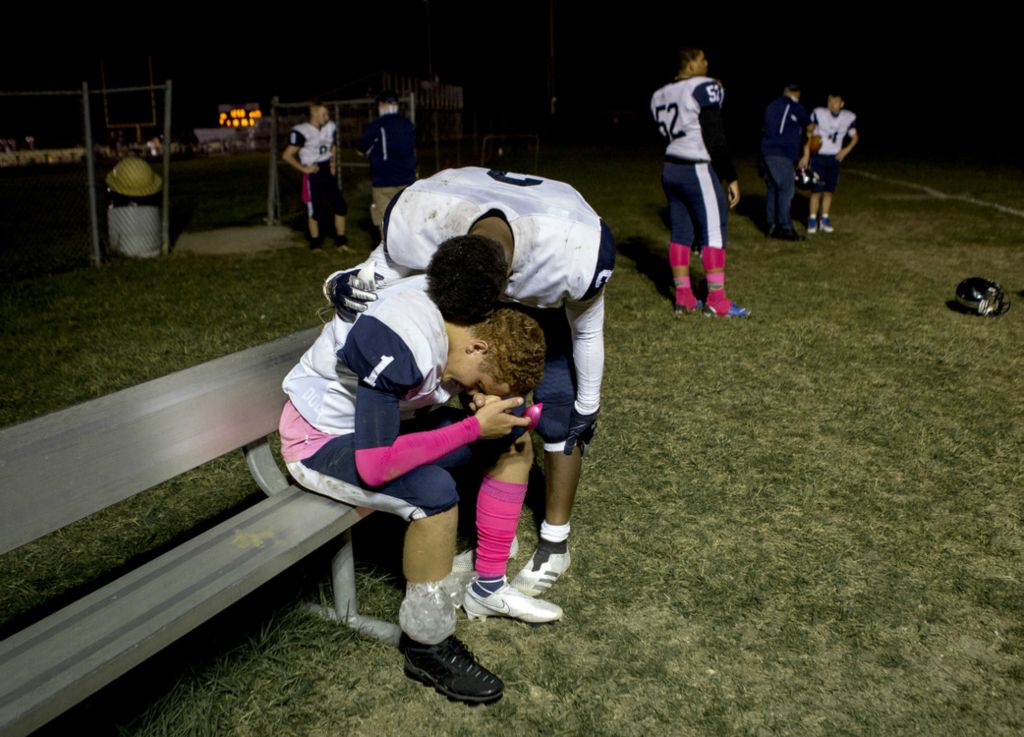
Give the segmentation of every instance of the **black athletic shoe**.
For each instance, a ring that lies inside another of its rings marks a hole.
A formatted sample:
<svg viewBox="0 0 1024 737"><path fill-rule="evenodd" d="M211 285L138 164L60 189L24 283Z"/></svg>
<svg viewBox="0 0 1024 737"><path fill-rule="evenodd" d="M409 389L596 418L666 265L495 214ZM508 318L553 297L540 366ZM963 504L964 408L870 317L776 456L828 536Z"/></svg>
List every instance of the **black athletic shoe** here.
<svg viewBox="0 0 1024 737"><path fill-rule="evenodd" d="M399 649L405 656L405 673L410 677L432 687L452 700L473 704L486 704L496 702L502 697L504 684L498 677L483 667L465 645L453 635L433 646L416 643L403 632L399 644Z"/></svg>
<svg viewBox="0 0 1024 737"><path fill-rule="evenodd" d="M806 239L791 229L779 229L773 233L772 237L777 239L789 241L802 241Z"/></svg>

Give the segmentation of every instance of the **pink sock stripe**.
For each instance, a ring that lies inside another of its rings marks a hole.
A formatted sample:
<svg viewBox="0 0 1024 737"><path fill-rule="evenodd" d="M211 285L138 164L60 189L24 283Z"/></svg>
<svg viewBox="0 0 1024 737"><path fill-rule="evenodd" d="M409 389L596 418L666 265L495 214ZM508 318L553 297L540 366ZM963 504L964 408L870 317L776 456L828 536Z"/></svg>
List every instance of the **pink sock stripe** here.
<svg viewBox="0 0 1024 737"><path fill-rule="evenodd" d="M691 250L690 246L677 243L671 242L669 248L669 260L670 266L689 266L690 260Z"/></svg>
<svg viewBox="0 0 1024 737"><path fill-rule="evenodd" d="M528 485L527 483L519 483L500 481L485 475L481 484L480 493L485 494L506 502L515 502L521 504L525 496Z"/></svg>
<svg viewBox="0 0 1024 737"><path fill-rule="evenodd" d="M433 430L399 435L391 446L356 450L355 455L357 471L364 482L370 486L380 486L401 476L414 468L429 464L454 450L478 439L480 432L479 420L471 416L458 423Z"/></svg>
<svg viewBox="0 0 1024 737"><path fill-rule="evenodd" d="M478 539L476 551L475 568L480 578L496 578L506 574L507 562L516 530L528 484L520 484L498 481L489 477L484 477L477 500L476 521Z"/></svg>
<svg viewBox="0 0 1024 737"><path fill-rule="evenodd" d="M678 277L674 279L674 284L678 287L690 288L691 284L690 277Z"/></svg>
<svg viewBox="0 0 1024 737"><path fill-rule="evenodd" d="M708 247L702 249L702 262L706 272L715 269L724 269L725 263L725 252L723 248Z"/></svg>

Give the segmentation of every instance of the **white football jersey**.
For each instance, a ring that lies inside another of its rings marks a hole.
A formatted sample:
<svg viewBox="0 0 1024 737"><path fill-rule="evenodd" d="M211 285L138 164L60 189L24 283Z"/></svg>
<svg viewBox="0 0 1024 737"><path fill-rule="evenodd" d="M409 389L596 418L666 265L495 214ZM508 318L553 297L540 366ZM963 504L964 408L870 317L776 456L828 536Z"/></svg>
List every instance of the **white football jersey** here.
<svg viewBox="0 0 1024 737"><path fill-rule="evenodd" d="M500 212L511 228L515 243L512 272L505 295L511 300L540 308L559 308L567 301L578 301L593 294L592 285L600 286L611 273L610 264L604 277L597 273L602 235L601 219L577 191L567 184L535 176L504 172L475 167L443 170L429 178L419 180L405 189L392 205L384 225L384 242L387 255L401 267L421 271L426 269L438 246L451 237L467 234L474 223L489 212Z"/></svg>
<svg viewBox="0 0 1024 737"><path fill-rule="evenodd" d="M456 384L442 380L447 360L448 340L443 318L426 293L426 277L421 275L399 281L383 290L378 300L370 304L353 324L336 317L326 325L318 338L283 381L283 388L300 414L311 424L323 432L337 436L354 432L356 390L362 373L362 381L371 385L379 375L385 375L404 386L415 384L401 399L399 406L403 420L411 418L417 409L444 404L458 389ZM354 334L346 350L357 352L361 361L370 360L373 364L368 374L361 367L350 368L339 353L344 348L355 325L367 320L376 321L368 331L368 324L362 324L358 342Z"/></svg>
<svg viewBox="0 0 1024 737"><path fill-rule="evenodd" d="M292 128L289 137L289 145L299 146L298 154L300 162L303 166L328 161L332 158L332 149L335 144L334 140L336 127L334 121L329 121L321 128L317 128L308 122L300 124Z"/></svg>
<svg viewBox="0 0 1024 737"><path fill-rule="evenodd" d="M827 107L817 107L812 114L812 120L816 125L815 134L821 136L822 142L819 155L835 155L842 149L844 140L850 130L856 130L856 115L850 111L842 109L836 114L831 113Z"/></svg>
<svg viewBox="0 0 1024 737"><path fill-rule="evenodd" d="M652 114L667 142L666 155L694 162L709 162L711 158L705 146L699 121L701 108L714 106L721 107L724 97L724 90L717 80L702 76L695 76L673 82L656 91L652 97L651 104Z"/></svg>

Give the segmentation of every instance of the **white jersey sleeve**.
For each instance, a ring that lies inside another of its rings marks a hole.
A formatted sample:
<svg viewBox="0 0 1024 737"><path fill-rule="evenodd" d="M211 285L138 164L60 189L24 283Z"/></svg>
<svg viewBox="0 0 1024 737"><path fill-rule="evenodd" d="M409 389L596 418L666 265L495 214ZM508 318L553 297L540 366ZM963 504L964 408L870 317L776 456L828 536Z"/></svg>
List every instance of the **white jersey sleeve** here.
<svg viewBox="0 0 1024 737"><path fill-rule="evenodd" d="M592 414L600 409L600 392L603 376L604 354L603 326L604 322L604 293L602 289L593 299L583 303L575 302L566 304L566 311L573 339L573 358L577 375L577 389L575 403L575 410L581 414Z"/></svg>

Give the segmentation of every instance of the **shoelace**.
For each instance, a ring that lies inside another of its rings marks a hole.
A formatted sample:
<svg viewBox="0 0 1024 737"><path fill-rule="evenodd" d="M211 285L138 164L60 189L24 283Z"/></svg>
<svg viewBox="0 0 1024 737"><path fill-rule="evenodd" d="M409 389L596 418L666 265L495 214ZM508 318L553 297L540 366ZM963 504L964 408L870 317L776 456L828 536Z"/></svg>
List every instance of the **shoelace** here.
<svg viewBox="0 0 1024 737"><path fill-rule="evenodd" d="M446 642L443 655L453 666L462 655L470 662L461 669L468 675L479 675L484 672L479 663L475 655L458 639L452 636Z"/></svg>

